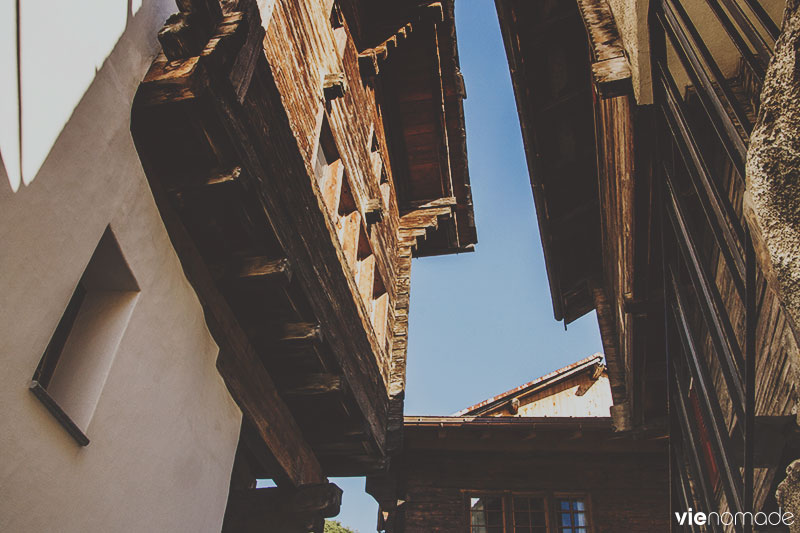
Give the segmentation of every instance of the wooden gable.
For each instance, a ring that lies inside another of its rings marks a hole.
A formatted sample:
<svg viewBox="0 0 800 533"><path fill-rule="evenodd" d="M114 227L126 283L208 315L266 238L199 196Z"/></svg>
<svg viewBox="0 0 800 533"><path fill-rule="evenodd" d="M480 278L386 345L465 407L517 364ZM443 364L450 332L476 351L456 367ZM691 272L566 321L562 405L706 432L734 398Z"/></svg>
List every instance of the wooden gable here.
<svg viewBox="0 0 800 533"><path fill-rule="evenodd" d="M458 412L453 416L506 417L607 417L612 403L607 371L601 354L596 354L498 395Z"/></svg>

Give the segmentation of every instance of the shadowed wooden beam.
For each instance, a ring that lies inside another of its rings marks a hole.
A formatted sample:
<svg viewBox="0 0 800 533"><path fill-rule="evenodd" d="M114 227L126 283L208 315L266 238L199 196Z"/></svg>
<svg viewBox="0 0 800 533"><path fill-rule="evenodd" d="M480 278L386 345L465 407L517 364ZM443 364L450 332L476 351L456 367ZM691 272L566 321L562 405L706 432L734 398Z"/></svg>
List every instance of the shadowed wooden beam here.
<svg viewBox="0 0 800 533"><path fill-rule="evenodd" d="M203 194L210 193L215 194L222 188L235 183L240 177L242 170L239 166L226 169L214 169L206 176L199 179L193 177L183 180L179 180L175 185L171 186L167 189L169 193L175 195L178 199L191 194Z"/></svg>
<svg viewBox="0 0 800 533"><path fill-rule="evenodd" d="M444 21L444 14L443 7L441 2L433 2L423 7L422 20L429 21L437 24Z"/></svg>
<svg viewBox="0 0 800 533"><path fill-rule="evenodd" d="M359 54L358 59L360 72L363 77L368 79L377 76L380 70L377 56L374 50L370 49Z"/></svg>
<svg viewBox="0 0 800 533"><path fill-rule="evenodd" d="M419 209L425 209L429 208L455 206L457 205L457 199L454 197L445 197L441 198L429 200L412 201L408 203L408 209L403 210L402 214L407 214L412 211Z"/></svg>
<svg viewBox="0 0 800 533"><path fill-rule="evenodd" d="M591 68L595 84L601 96L606 98L632 91L631 79L632 73L629 62L610 7L606 0L578 0L578 4L590 42L593 60Z"/></svg>
<svg viewBox="0 0 800 533"><path fill-rule="evenodd" d="M284 258L278 259L271 259L263 257L252 257L244 259L238 264L232 266L229 271L230 273L229 278L244 280L257 280L282 284L287 284L291 281L292 275L292 270L288 259Z"/></svg>
<svg viewBox="0 0 800 533"><path fill-rule="evenodd" d="M209 267L174 207L164 185L173 181L175 168L198 168L195 154L176 151L164 144L163 133L174 127L165 111L176 102L190 101L206 89L209 80L204 66L219 65L229 61L232 50L218 39L215 46L205 49L203 58L193 57L168 66L163 55L157 57L134 100L131 116L131 132L157 206L185 275L192 286L203 309L207 326L219 348L217 367L231 395L270 451L288 482L296 486L325 482L320 464L304 437L292 414L280 396L278 390L232 310L212 277ZM208 4L211 11L217 0L204 0L199 2L190 2L192 6Z"/></svg>
<svg viewBox="0 0 800 533"><path fill-rule="evenodd" d="M419 240L425 240L429 232L438 228L439 220L443 218L448 218L452 216L453 210L449 204L455 199L447 198L423 203L421 207L407 212L401 216L399 235L401 242L407 242L413 238L414 246L416 246Z"/></svg>
<svg viewBox="0 0 800 533"><path fill-rule="evenodd" d="M368 225L370 225L381 222L384 217L384 211L382 199L373 198L366 201L364 209L365 211L365 220Z"/></svg>
<svg viewBox="0 0 800 533"><path fill-rule="evenodd" d="M180 259L185 275L192 285L203 308L207 325L220 349L217 367L233 398L256 429L260 438L266 443L288 480L295 485L320 482L325 479L318 461L279 394L276 386L260 361L256 352L215 283L208 268L185 227L172 207L161 185L158 168L146 154L152 153L143 146L150 137L147 123L133 118L132 133L157 205L173 246Z"/></svg>
<svg viewBox="0 0 800 533"><path fill-rule="evenodd" d="M244 60L252 37L263 30L254 1L246 3L249 27L244 51L237 56L213 58L213 52L189 59L177 65L168 65L162 56L156 59L139 91L133 110L135 135L142 159L152 158L148 178L168 180L168 176L157 176L185 165L197 166L200 160L189 155L189 161L170 161L168 150L147 138L160 138L151 130L170 126L187 128L208 146L204 155L217 158L219 148L230 147L226 159L236 161L243 169L240 179L243 195L258 203L268 221L264 230L272 232L291 261L293 280L302 287L307 298L310 312L320 323L332 356L365 423L376 456L383 454L389 396L375 356L382 349L371 327L369 312L362 304L356 284L347 268L347 261L339 244L336 229L326 210L305 207L325 205L313 172L304 158L272 71L261 48L256 51L253 63ZM187 107L201 115L197 121L187 119L185 111ZM193 140L188 138L175 145L183 146ZM237 70L240 66L247 69L246 76ZM282 445L283 450L293 450L292 445ZM171 124L177 118L185 123ZM149 129L141 125L149 121Z"/></svg>
<svg viewBox="0 0 800 533"><path fill-rule="evenodd" d="M274 345L286 347L317 345L322 343L323 337L320 325L317 323L299 322L301 323L289 323L283 324L280 328L280 335L273 340Z"/></svg>
<svg viewBox="0 0 800 533"><path fill-rule="evenodd" d="M281 531L289 533L314 531L321 533L326 518L338 515L341 505L342 490L333 483L317 483L293 489L278 487L232 490L230 494L222 532L259 531Z"/></svg>
<svg viewBox="0 0 800 533"><path fill-rule="evenodd" d="M330 101L344 96L347 90L345 74L341 72L329 73L324 76L323 85L323 92L326 101Z"/></svg>
<svg viewBox="0 0 800 533"><path fill-rule="evenodd" d="M627 401L627 391L625 377L624 363L621 359L618 347L618 339L614 311L603 288L598 286L591 289L598 320L605 357L608 365L608 372L613 401L614 405Z"/></svg>
<svg viewBox="0 0 800 533"><path fill-rule="evenodd" d="M278 380L278 385L281 395L286 396L312 396L335 393L341 393L345 390L345 385L342 377L334 374L315 373L284 377Z"/></svg>

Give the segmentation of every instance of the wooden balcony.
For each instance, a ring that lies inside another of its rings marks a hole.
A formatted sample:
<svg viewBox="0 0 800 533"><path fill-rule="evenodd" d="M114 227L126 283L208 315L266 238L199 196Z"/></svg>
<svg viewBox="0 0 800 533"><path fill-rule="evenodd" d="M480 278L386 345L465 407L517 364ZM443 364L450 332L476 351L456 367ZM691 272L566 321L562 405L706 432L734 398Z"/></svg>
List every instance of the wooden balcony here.
<svg viewBox="0 0 800 533"><path fill-rule="evenodd" d="M411 257L429 236L440 243L427 245L428 254L461 251L475 242L464 155L456 189L436 187L426 196L398 194L398 182L409 180L408 165L394 173L389 161L414 159L413 153L388 141L380 109L396 106L396 99L379 106L373 79L360 72L360 56L345 21L326 14L293 9L290 2L277 2L265 31L256 2L247 0L221 8L215 0L186 2L188 11L172 16L158 36L163 48L138 90L132 111L132 133L157 204L188 279L205 309L207 324L220 348L217 368L244 414L238 461L246 461L251 475L297 486L324 483L327 476L368 474L385 468L391 429L401 430ZM435 44L439 19L417 25L421 54ZM285 47L307 47L316 42L299 66L283 64L295 58ZM300 35L285 34L291 26L306 25ZM439 165L450 167L451 152L444 152ZM385 68L398 76L403 62ZM331 71L320 79L319 64ZM453 93L446 100L460 102L461 96Z"/></svg>

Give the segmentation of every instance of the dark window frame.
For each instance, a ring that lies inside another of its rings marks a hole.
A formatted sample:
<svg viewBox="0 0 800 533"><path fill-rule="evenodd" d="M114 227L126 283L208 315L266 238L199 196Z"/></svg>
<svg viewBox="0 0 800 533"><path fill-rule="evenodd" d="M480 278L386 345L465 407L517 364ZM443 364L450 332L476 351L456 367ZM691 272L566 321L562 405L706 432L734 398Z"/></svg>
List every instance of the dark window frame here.
<svg viewBox="0 0 800 533"><path fill-rule="evenodd" d="M538 533L542 531L549 533L560 533L565 530L560 523L560 512L558 508L558 502L563 499L578 500L583 501L586 521L585 533L594 533L594 521L591 498L589 493L581 491L554 491L494 490L463 490L466 531L473 533L475 527L472 523L472 515L471 498L493 497L500 498L502 503L502 533L516 533L515 514L515 499L521 498L538 499L542 500L545 519L545 529L537 531L531 523L529 528L523 525L521 531Z"/></svg>

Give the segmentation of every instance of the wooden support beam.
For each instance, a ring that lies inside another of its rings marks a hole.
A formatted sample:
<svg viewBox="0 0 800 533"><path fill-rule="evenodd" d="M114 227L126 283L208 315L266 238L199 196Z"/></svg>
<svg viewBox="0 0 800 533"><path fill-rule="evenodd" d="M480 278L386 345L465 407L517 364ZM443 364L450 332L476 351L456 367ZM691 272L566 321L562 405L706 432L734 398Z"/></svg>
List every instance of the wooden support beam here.
<svg viewBox="0 0 800 533"><path fill-rule="evenodd" d="M377 198L371 198L366 201L365 208L365 220L368 225L376 224L382 221L384 217L384 209L382 200Z"/></svg>
<svg viewBox="0 0 800 533"><path fill-rule="evenodd" d="M422 20L428 21L432 22L436 24L440 23L444 21L444 14L443 7L441 2L433 2L423 7L423 11L421 16Z"/></svg>
<svg viewBox="0 0 800 533"><path fill-rule="evenodd" d="M357 288L347 269L334 224L326 210L311 208L325 204L300 147L272 71L261 49L248 69L245 85L241 85L231 79L249 51L248 44L264 30L257 9L247 11L249 23L246 44L233 62L224 64L200 62L191 57L170 71L161 57L156 59L134 102L131 128L150 183L168 181L172 170L188 163L165 147L160 131L183 128L216 147L228 147L234 153L222 154L242 165L242 192L257 201L268 221L263 230L272 232L291 261L293 277L304 290L310 311L325 331L326 343L354 401L358 417L363 417L375 458L383 456L389 397L376 355L382 352L370 325L370 317L357 297ZM256 419L265 423L259 427L266 432L272 431L267 419L260 413ZM291 444L282 443L281 448L297 455ZM227 382L230 368L220 368ZM234 396L248 394L245 390L236 390ZM215 129L205 130L205 119ZM216 157L216 153L209 151L202 155ZM200 117L183 113L197 111ZM176 126L175 118L183 122ZM297 458L291 458L292 468ZM214 312L210 305L207 314Z"/></svg>
<svg viewBox="0 0 800 533"><path fill-rule="evenodd" d="M603 345L606 360L608 364L608 372L614 405L622 404L628 399L625 377L625 368L618 347L619 346L616 322L614 311L606 295L604 288L597 286L591 288Z"/></svg>
<svg viewBox="0 0 800 533"><path fill-rule="evenodd" d="M192 175L172 181L166 188L166 192L178 199L193 196L202 196L210 193L214 194L238 182L242 169L238 166L226 168L219 168L211 169L206 175L200 176Z"/></svg>
<svg viewBox="0 0 800 533"><path fill-rule="evenodd" d="M189 22L189 16L185 13L177 13L170 16L167 20L164 26L158 33L158 38L165 56L171 61L187 58L198 54L206 42L202 40L202 34L198 34L197 28L192 28Z"/></svg>
<svg viewBox="0 0 800 533"><path fill-rule="evenodd" d="M282 378L277 381L278 387L282 396L312 396L335 393L343 393L345 386L342 377L334 374L315 373L293 376L287 376Z"/></svg>
<svg viewBox="0 0 800 533"><path fill-rule="evenodd" d="M374 50L370 49L359 54L358 60L359 64L359 69L362 77L369 78L377 76L380 70L377 56Z"/></svg>
<svg viewBox="0 0 800 533"><path fill-rule="evenodd" d="M332 456L336 455L349 456L354 456L365 455L368 448L368 445L362 440L329 441L315 445L315 452L322 455Z"/></svg>
<svg viewBox="0 0 800 533"><path fill-rule="evenodd" d="M619 32L610 7L607 0L578 0L578 5L588 34L592 56L592 73L597 91L603 99L631 92L632 88L631 82L632 72Z"/></svg>
<svg viewBox="0 0 800 533"><path fill-rule="evenodd" d="M329 73L324 76L323 85L323 91L326 101L331 101L335 99L343 97L346 94L347 86L345 74L341 72L337 72L335 73Z"/></svg>
<svg viewBox="0 0 800 533"><path fill-rule="evenodd" d="M304 513L311 512L318 512L324 517L332 517L339 514L343 492L338 486L333 483L323 483L321 484L307 485L293 491L288 502L288 506L291 511Z"/></svg>
<svg viewBox="0 0 800 533"><path fill-rule="evenodd" d="M222 532L261 531L266 530L290 533L310 532L321 533L324 526L324 518L336 516L340 512L342 490L333 483L320 483L307 485L294 489L275 487L259 489L231 490L227 506Z"/></svg>
<svg viewBox="0 0 800 533"><path fill-rule="evenodd" d="M180 12L170 16L158 34L158 39L165 55L170 61L185 59L189 57L200 55L222 19L223 14L218 0L177 0L177 4Z"/></svg>
<svg viewBox="0 0 800 533"><path fill-rule="evenodd" d="M287 323L281 324L278 328L278 336L268 341L270 345L280 348L287 348L308 346L321 344L323 340L323 336L321 328L318 323L301 322L295 323Z"/></svg>
<svg viewBox="0 0 800 533"><path fill-rule="evenodd" d="M432 226L438 223L438 217L446 218L452 216L452 208L448 206L443 206L439 207L429 207L416 209L403 214L400 221L401 228L416 228Z"/></svg>
<svg viewBox="0 0 800 533"><path fill-rule="evenodd" d="M602 363L598 363L594 365L591 376L591 379L595 381L598 380L606 369L605 365L601 364Z"/></svg>
<svg viewBox="0 0 800 533"><path fill-rule="evenodd" d="M170 204L168 197L161 184L160 169L151 158L143 155L142 162L156 202L173 246L181 262L185 275L192 285L203 308L208 327L220 349L217 367L233 398L256 429L259 436L268 447L288 480L295 485L321 482L324 478L320 464L302 434L290 411L279 395L277 388L260 361L256 352L215 283L207 266L182 222ZM147 147L147 142L154 142L149 121L138 119L134 110L131 130L139 154L152 154L152 148Z"/></svg>
<svg viewBox="0 0 800 533"><path fill-rule="evenodd" d="M457 199L454 197L443 197L429 200L410 201L402 211L403 214L419 209L423 209L439 207L453 207L457 205Z"/></svg>
<svg viewBox="0 0 800 533"><path fill-rule="evenodd" d="M335 441L364 441L368 437L367 432L363 426L358 424L354 421L345 419L332 418L318 421L307 431L307 438L312 447L328 442Z"/></svg>
<svg viewBox="0 0 800 533"><path fill-rule="evenodd" d="M256 280L287 285L291 281L292 275L292 271L289 260L285 258L277 259L272 259L264 257L251 257L244 259L239 263L230 267L230 278L245 280Z"/></svg>

